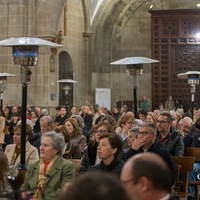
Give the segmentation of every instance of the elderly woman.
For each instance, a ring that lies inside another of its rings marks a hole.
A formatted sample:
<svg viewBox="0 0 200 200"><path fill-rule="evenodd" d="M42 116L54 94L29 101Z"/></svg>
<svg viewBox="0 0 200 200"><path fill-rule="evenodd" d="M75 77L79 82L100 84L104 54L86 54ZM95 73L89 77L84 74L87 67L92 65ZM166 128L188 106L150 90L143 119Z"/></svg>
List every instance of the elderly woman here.
<svg viewBox="0 0 200 200"><path fill-rule="evenodd" d="M23 184L21 188L22 191L21 196L24 200L29 198L34 199L40 200L42 199L55 200L58 196L64 184L74 179L74 164L69 161L61 158L65 145L64 138L62 135L53 131L51 132L47 132L43 134L41 138L40 151L40 160L35 162L30 165L26 173L25 179ZM29 196L32 195L32 197Z"/></svg>
<svg viewBox="0 0 200 200"><path fill-rule="evenodd" d="M139 127L135 126L137 127L132 127L130 130L129 128L127 140L128 146L128 148L124 150L125 154L131 147L133 142L137 139L138 135Z"/></svg>
<svg viewBox="0 0 200 200"><path fill-rule="evenodd" d="M14 130L14 134L13 138L14 144L7 145L5 151L5 155L7 156L9 163L9 165L13 166L14 165L19 165L20 163L21 142L21 124L19 124L15 126ZM39 160L39 156L37 148L31 145L28 140L32 137L32 129L30 125L28 124L26 124L26 153L25 158L27 166L28 165L37 160Z"/></svg>

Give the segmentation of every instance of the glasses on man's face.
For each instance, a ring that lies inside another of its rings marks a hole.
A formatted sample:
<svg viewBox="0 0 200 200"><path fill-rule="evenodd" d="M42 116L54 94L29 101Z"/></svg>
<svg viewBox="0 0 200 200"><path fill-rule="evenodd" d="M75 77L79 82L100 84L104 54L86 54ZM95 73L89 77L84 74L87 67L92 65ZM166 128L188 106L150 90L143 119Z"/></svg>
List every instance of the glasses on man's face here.
<svg viewBox="0 0 200 200"><path fill-rule="evenodd" d="M109 131L106 130L95 130L95 133L105 133Z"/></svg>
<svg viewBox="0 0 200 200"><path fill-rule="evenodd" d="M162 124L166 124L170 122L166 121L163 121L157 120L156 123L159 124L157 123Z"/></svg>
<svg viewBox="0 0 200 200"><path fill-rule="evenodd" d="M148 134L155 134L152 132L147 132L149 131L140 132L139 130L138 135L146 136Z"/></svg>

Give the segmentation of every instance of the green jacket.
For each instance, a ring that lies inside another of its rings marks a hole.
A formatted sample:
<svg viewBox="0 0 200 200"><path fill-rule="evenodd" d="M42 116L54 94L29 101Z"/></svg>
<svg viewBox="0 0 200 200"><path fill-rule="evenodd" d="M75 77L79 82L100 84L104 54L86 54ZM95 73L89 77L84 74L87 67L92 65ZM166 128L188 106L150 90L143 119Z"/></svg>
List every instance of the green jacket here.
<svg viewBox="0 0 200 200"><path fill-rule="evenodd" d="M62 188L65 183L73 180L75 176L75 172L74 165L73 163L60 157L58 157L54 164L51 168L47 178L48 178L47 182L44 188L44 200L53 200L57 199L58 194L59 195ZM37 186L37 182L39 174L39 165L40 161L36 161L30 165L26 173L24 182L22 186L21 187L21 191L30 190L32 189L34 192L34 188L38 187Z"/></svg>

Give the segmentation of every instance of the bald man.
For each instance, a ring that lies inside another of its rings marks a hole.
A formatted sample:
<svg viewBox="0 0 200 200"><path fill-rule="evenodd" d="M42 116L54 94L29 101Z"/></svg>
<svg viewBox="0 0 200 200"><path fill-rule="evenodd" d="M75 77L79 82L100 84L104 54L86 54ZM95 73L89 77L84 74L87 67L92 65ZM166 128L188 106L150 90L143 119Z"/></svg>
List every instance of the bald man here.
<svg viewBox="0 0 200 200"><path fill-rule="evenodd" d="M171 181L168 168L164 161L159 155L152 153L139 153L128 160L125 164L122 170L121 176L121 180L128 195L131 200L145 200L149 199L154 200L158 200L162 199L165 200L169 200L173 198L170 196L171 188Z"/></svg>
<svg viewBox="0 0 200 200"><path fill-rule="evenodd" d="M191 118L189 117L185 117L179 121L178 125L178 129L183 136L184 147L190 147L193 141L193 137L190 134L191 129L192 125L192 123L193 123Z"/></svg>

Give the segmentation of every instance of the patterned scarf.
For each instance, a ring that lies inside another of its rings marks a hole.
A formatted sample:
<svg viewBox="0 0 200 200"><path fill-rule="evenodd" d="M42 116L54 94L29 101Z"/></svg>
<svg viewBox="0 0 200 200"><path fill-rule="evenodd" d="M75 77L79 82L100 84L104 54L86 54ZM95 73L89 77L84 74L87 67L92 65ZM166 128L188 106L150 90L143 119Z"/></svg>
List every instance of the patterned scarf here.
<svg viewBox="0 0 200 200"><path fill-rule="evenodd" d="M33 195L33 199L41 200L43 199L44 189L45 186L48 179L48 177L46 175L50 172L51 168L55 162L58 156L57 156L47 165L49 166L45 165L45 163L41 158L40 163L40 168L38 180L37 184L37 188L35 194Z"/></svg>
<svg viewBox="0 0 200 200"><path fill-rule="evenodd" d="M12 166L17 164L15 163L19 155L20 155L21 149L16 146L15 151L11 160L10 165Z"/></svg>

